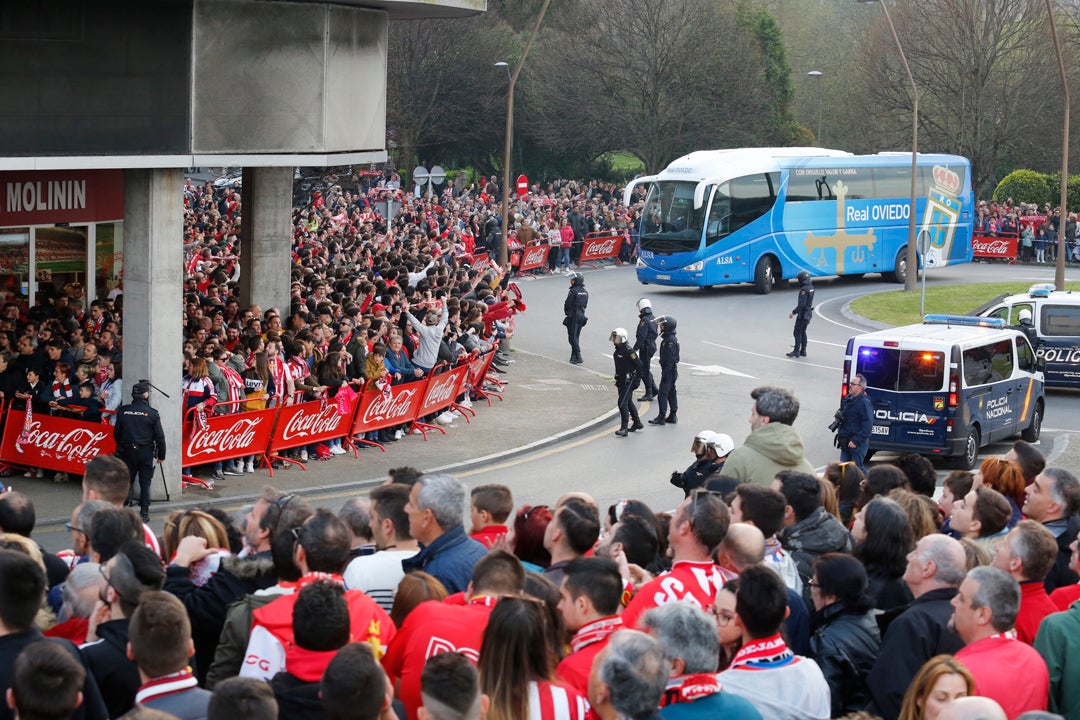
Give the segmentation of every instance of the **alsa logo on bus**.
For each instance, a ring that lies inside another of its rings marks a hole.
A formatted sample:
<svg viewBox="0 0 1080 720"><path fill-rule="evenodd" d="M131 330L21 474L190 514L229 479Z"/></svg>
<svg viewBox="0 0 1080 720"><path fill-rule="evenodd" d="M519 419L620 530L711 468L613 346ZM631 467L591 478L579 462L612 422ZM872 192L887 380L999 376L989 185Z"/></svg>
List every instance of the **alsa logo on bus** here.
<svg viewBox="0 0 1080 720"><path fill-rule="evenodd" d="M910 216L910 204L891 204L876 205L860 208L846 206L846 220L850 222L862 222L888 220L907 220Z"/></svg>
<svg viewBox="0 0 1080 720"><path fill-rule="evenodd" d="M926 413L913 411L904 411L896 412L892 410L878 409L875 412L875 419L896 422L904 422L931 425L935 424L938 419L937 417L928 416Z"/></svg>

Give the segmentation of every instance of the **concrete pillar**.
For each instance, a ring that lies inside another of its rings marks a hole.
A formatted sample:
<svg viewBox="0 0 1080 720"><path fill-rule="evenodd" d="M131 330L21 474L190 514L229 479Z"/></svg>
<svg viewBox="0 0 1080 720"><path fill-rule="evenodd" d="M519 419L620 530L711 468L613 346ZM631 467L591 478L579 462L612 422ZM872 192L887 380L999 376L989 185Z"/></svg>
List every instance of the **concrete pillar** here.
<svg viewBox="0 0 1080 720"><path fill-rule="evenodd" d="M290 311L292 201L294 168L278 167L244 168L242 195L242 219L240 299L242 307L255 303L264 311L272 307L278 308L284 324Z"/></svg>
<svg viewBox="0 0 1080 720"><path fill-rule="evenodd" d="M169 492L175 499L181 494L182 314L183 242L182 171L178 169L130 169L125 171L125 226L123 352L125 403L130 400L131 389L138 380L146 379L170 396L152 390L149 402L160 412L166 439L165 477ZM153 486L153 500L164 500L165 491L157 477Z"/></svg>

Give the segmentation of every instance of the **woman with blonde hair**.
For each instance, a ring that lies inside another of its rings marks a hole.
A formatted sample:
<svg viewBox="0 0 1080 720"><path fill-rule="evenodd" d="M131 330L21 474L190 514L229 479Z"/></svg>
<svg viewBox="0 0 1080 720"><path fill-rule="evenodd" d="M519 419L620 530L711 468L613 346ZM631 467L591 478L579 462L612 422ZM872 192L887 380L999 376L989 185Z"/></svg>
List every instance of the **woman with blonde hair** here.
<svg viewBox="0 0 1080 720"><path fill-rule="evenodd" d="M938 533L941 525L941 511L936 502L926 496L901 488L896 488L889 492L887 497L897 502L904 510L908 517L913 534L913 538L916 543L923 537Z"/></svg>
<svg viewBox="0 0 1080 720"><path fill-rule="evenodd" d="M943 654L931 658L920 668L904 696L898 720L937 720L944 706L956 699L974 694L974 679L970 672L951 655Z"/></svg>
<svg viewBox="0 0 1080 720"><path fill-rule="evenodd" d="M166 520L163 533L165 556L170 563L174 557L181 540L189 536L200 537L206 540L206 547L213 551L207 557L190 565L190 578L197 587L203 587L218 570L222 559L231 555L227 531L225 527L220 521L204 511L191 509L186 511L173 511Z"/></svg>

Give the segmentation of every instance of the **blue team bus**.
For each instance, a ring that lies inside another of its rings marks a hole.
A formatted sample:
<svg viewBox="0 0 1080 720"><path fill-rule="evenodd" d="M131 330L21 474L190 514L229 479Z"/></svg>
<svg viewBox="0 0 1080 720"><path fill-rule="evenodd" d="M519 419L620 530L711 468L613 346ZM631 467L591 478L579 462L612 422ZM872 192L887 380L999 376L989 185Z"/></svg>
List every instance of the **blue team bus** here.
<svg viewBox="0 0 1080 720"><path fill-rule="evenodd" d="M905 281L911 193L911 153L890 153L862 156L823 148L746 148L694 152L678 159L657 175L637 178L627 186L623 200L629 205L634 186L649 184L639 231L638 281L647 284L706 287L723 284L752 282L760 293L769 293L776 282L807 270L814 276L880 274L889 281ZM921 267L937 267L971 261L973 206L969 160L955 155L921 154L917 156L916 201L916 230L928 249L920 259Z"/></svg>

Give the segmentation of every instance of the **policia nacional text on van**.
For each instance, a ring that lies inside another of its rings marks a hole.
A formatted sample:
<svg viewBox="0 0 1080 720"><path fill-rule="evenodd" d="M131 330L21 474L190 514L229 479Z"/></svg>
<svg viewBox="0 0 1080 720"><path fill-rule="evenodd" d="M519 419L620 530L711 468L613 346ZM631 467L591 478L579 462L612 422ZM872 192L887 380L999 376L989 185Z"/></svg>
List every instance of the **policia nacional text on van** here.
<svg viewBox="0 0 1080 720"><path fill-rule="evenodd" d="M956 467L970 469L975 466L981 446L1018 434L1031 443L1038 439L1045 412L1043 365L1023 332L1007 326L1004 320L974 317L927 315L922 324L899 327L856 336L848 340L844 364L844 383L859 375L866 377L866 392L873 406L873 424L867 458L879 450L951 457Z"/></svg>

